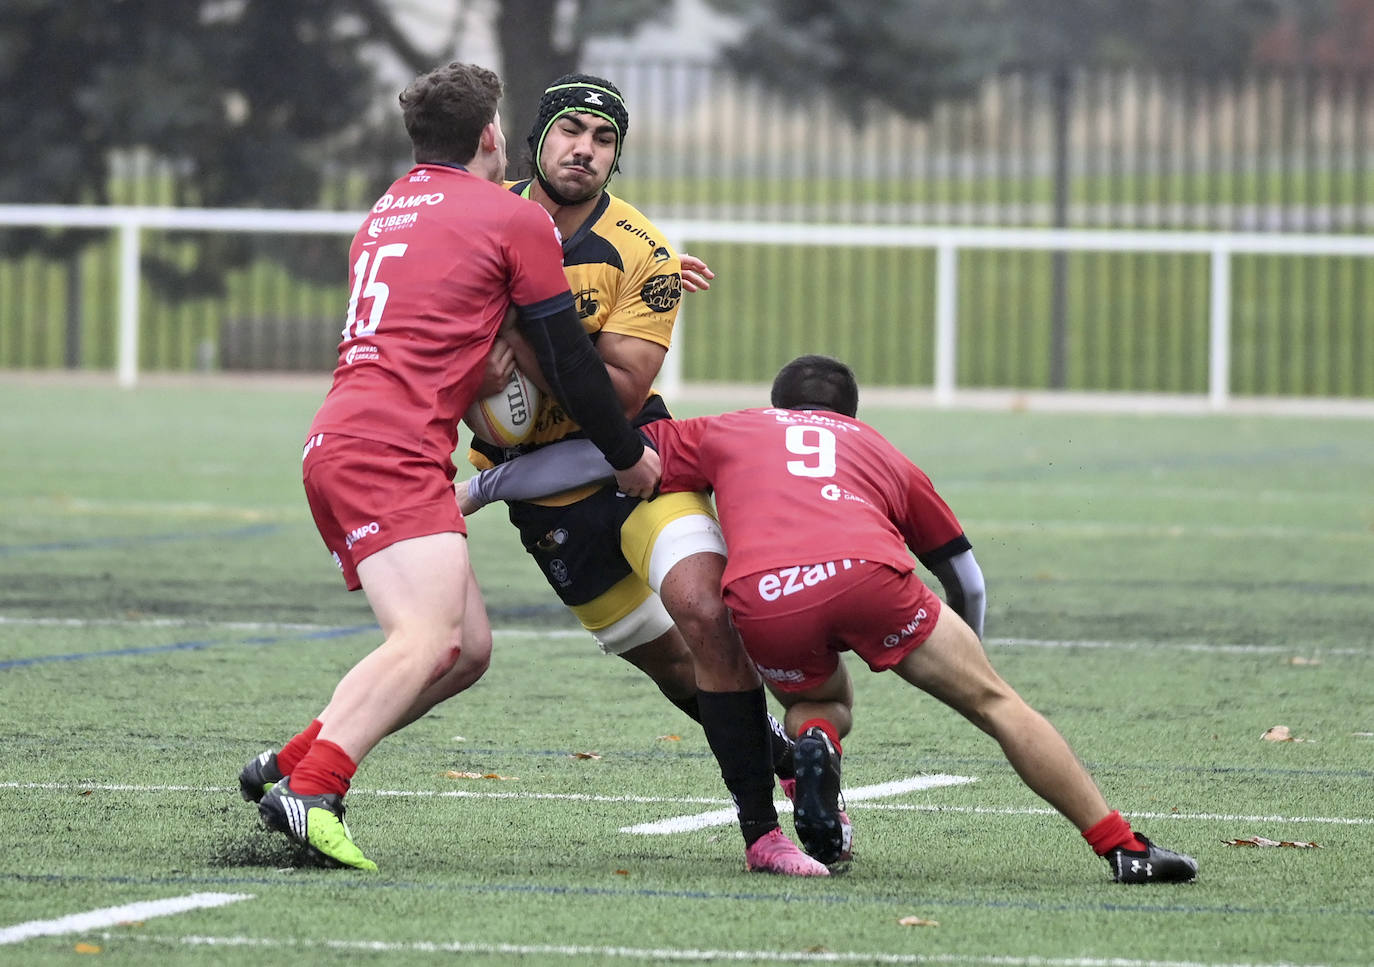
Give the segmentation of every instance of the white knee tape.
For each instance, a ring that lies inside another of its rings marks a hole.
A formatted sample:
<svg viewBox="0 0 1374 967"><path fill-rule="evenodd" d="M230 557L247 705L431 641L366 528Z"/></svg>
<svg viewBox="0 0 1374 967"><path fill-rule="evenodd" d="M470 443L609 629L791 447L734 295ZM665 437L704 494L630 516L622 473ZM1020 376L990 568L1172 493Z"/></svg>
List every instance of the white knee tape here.
<svg viewBox="0 0 1374 967"><path fill-rule="evenodd" d="M692 514L674 520L665 525L655 541L651 552L647 582L657 595L667 573L680 561L694 554L705 552L715 553L723 557L727 556L726 545L719 524L712 517L702 514Z"/></svg>
<svg viewBox="0 0 1374 967"><path fill-rule="evenodd" d="M603 653L610 655L619 655L639 645L652 641L665 634L674 624L656 593L648 597L630 613L606 627L591 632Z"/></svg>

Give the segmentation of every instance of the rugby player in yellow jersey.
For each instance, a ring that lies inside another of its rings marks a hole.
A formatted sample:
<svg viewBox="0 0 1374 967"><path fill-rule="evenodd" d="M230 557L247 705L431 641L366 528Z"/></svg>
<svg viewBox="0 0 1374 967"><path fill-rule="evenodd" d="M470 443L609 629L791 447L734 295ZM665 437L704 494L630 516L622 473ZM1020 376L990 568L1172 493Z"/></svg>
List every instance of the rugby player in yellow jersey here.
<svg viewBox="0 0 1374 967"><path fill-rule="evenodd" d="M644 501L619 494L614 486L594 484L533 501L510 501L509 516L550 585L607 653L618 655L645 672L674 704L701 723L739 810L749 870L822 876L827 870L800 852L780 831L772 802L773 772L791 780L790 741L767 713L761 683L718 596L726 549L708 497L702 494L671 494ZM607 79L570 73L545 89L529 139L534 177L509 184L511 190L544 206L562 235L565 269L582 321L630 418L639 425L671 415L653 387L669 347L683 289L681 259L654 225L636 208L605 190L618 164L629 120L621 92ZM550 394L544 394L534 433L524 451L581 434ZM499 347L488 366L488 388L505 385L519 340L511 335L515 348ZM480 470L501 461L509 454L476 440L469 458ZM689 288L704 288L711 273L696 259Z"/></svg>

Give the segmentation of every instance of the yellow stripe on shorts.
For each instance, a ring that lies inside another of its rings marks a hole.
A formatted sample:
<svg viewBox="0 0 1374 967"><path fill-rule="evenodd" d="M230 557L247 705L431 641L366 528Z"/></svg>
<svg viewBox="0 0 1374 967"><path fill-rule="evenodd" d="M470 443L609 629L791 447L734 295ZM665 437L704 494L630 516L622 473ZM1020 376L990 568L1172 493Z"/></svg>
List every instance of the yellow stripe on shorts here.
<svg viewBox="0 0 1374 967"><path fill-rule="evenodd" d="M634 572L619 581L604 593L587 603L569 608L587 630L595 631L608 627L628 615L653 593L646 580L654 544L665 527L673 521L688 516L700 514L716 519L710 498L701 493L670 493L640 503L620 528L622 553Z"/></svg>

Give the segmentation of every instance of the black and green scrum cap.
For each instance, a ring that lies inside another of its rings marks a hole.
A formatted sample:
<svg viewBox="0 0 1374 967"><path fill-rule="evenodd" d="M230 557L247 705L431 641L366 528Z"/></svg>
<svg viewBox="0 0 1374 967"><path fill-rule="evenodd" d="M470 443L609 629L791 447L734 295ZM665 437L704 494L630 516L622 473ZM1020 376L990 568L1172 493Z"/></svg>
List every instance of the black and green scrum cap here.
<svg viewBox="0 0 1374 967"><path fill-rule="evenodd" d="M590 74L575 73L562 76L545 89L540 99L538 114L529 136L528 141L536 172L544 141L548 132L556 120L564 115L578 113L589 114L603 118L613 125L617 133L616 151L611 168L612 173L619 171L618 162L628 128L629 117L621 92L608 80Z"/></svg>

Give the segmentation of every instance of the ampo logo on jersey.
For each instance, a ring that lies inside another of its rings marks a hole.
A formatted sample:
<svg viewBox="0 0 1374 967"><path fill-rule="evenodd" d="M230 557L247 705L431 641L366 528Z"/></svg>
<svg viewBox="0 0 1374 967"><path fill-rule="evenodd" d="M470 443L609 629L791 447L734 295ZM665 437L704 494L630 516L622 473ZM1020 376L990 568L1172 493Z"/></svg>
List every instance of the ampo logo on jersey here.
<svg viewBox="0 0 1374 967"><path fill-rule="evenodd" d="M399 210L438 205L444 201L445 195L441 192L430 193L396 197L389 192L380 197L372 208L372 214L380 214L392 210Z"/></svg>

